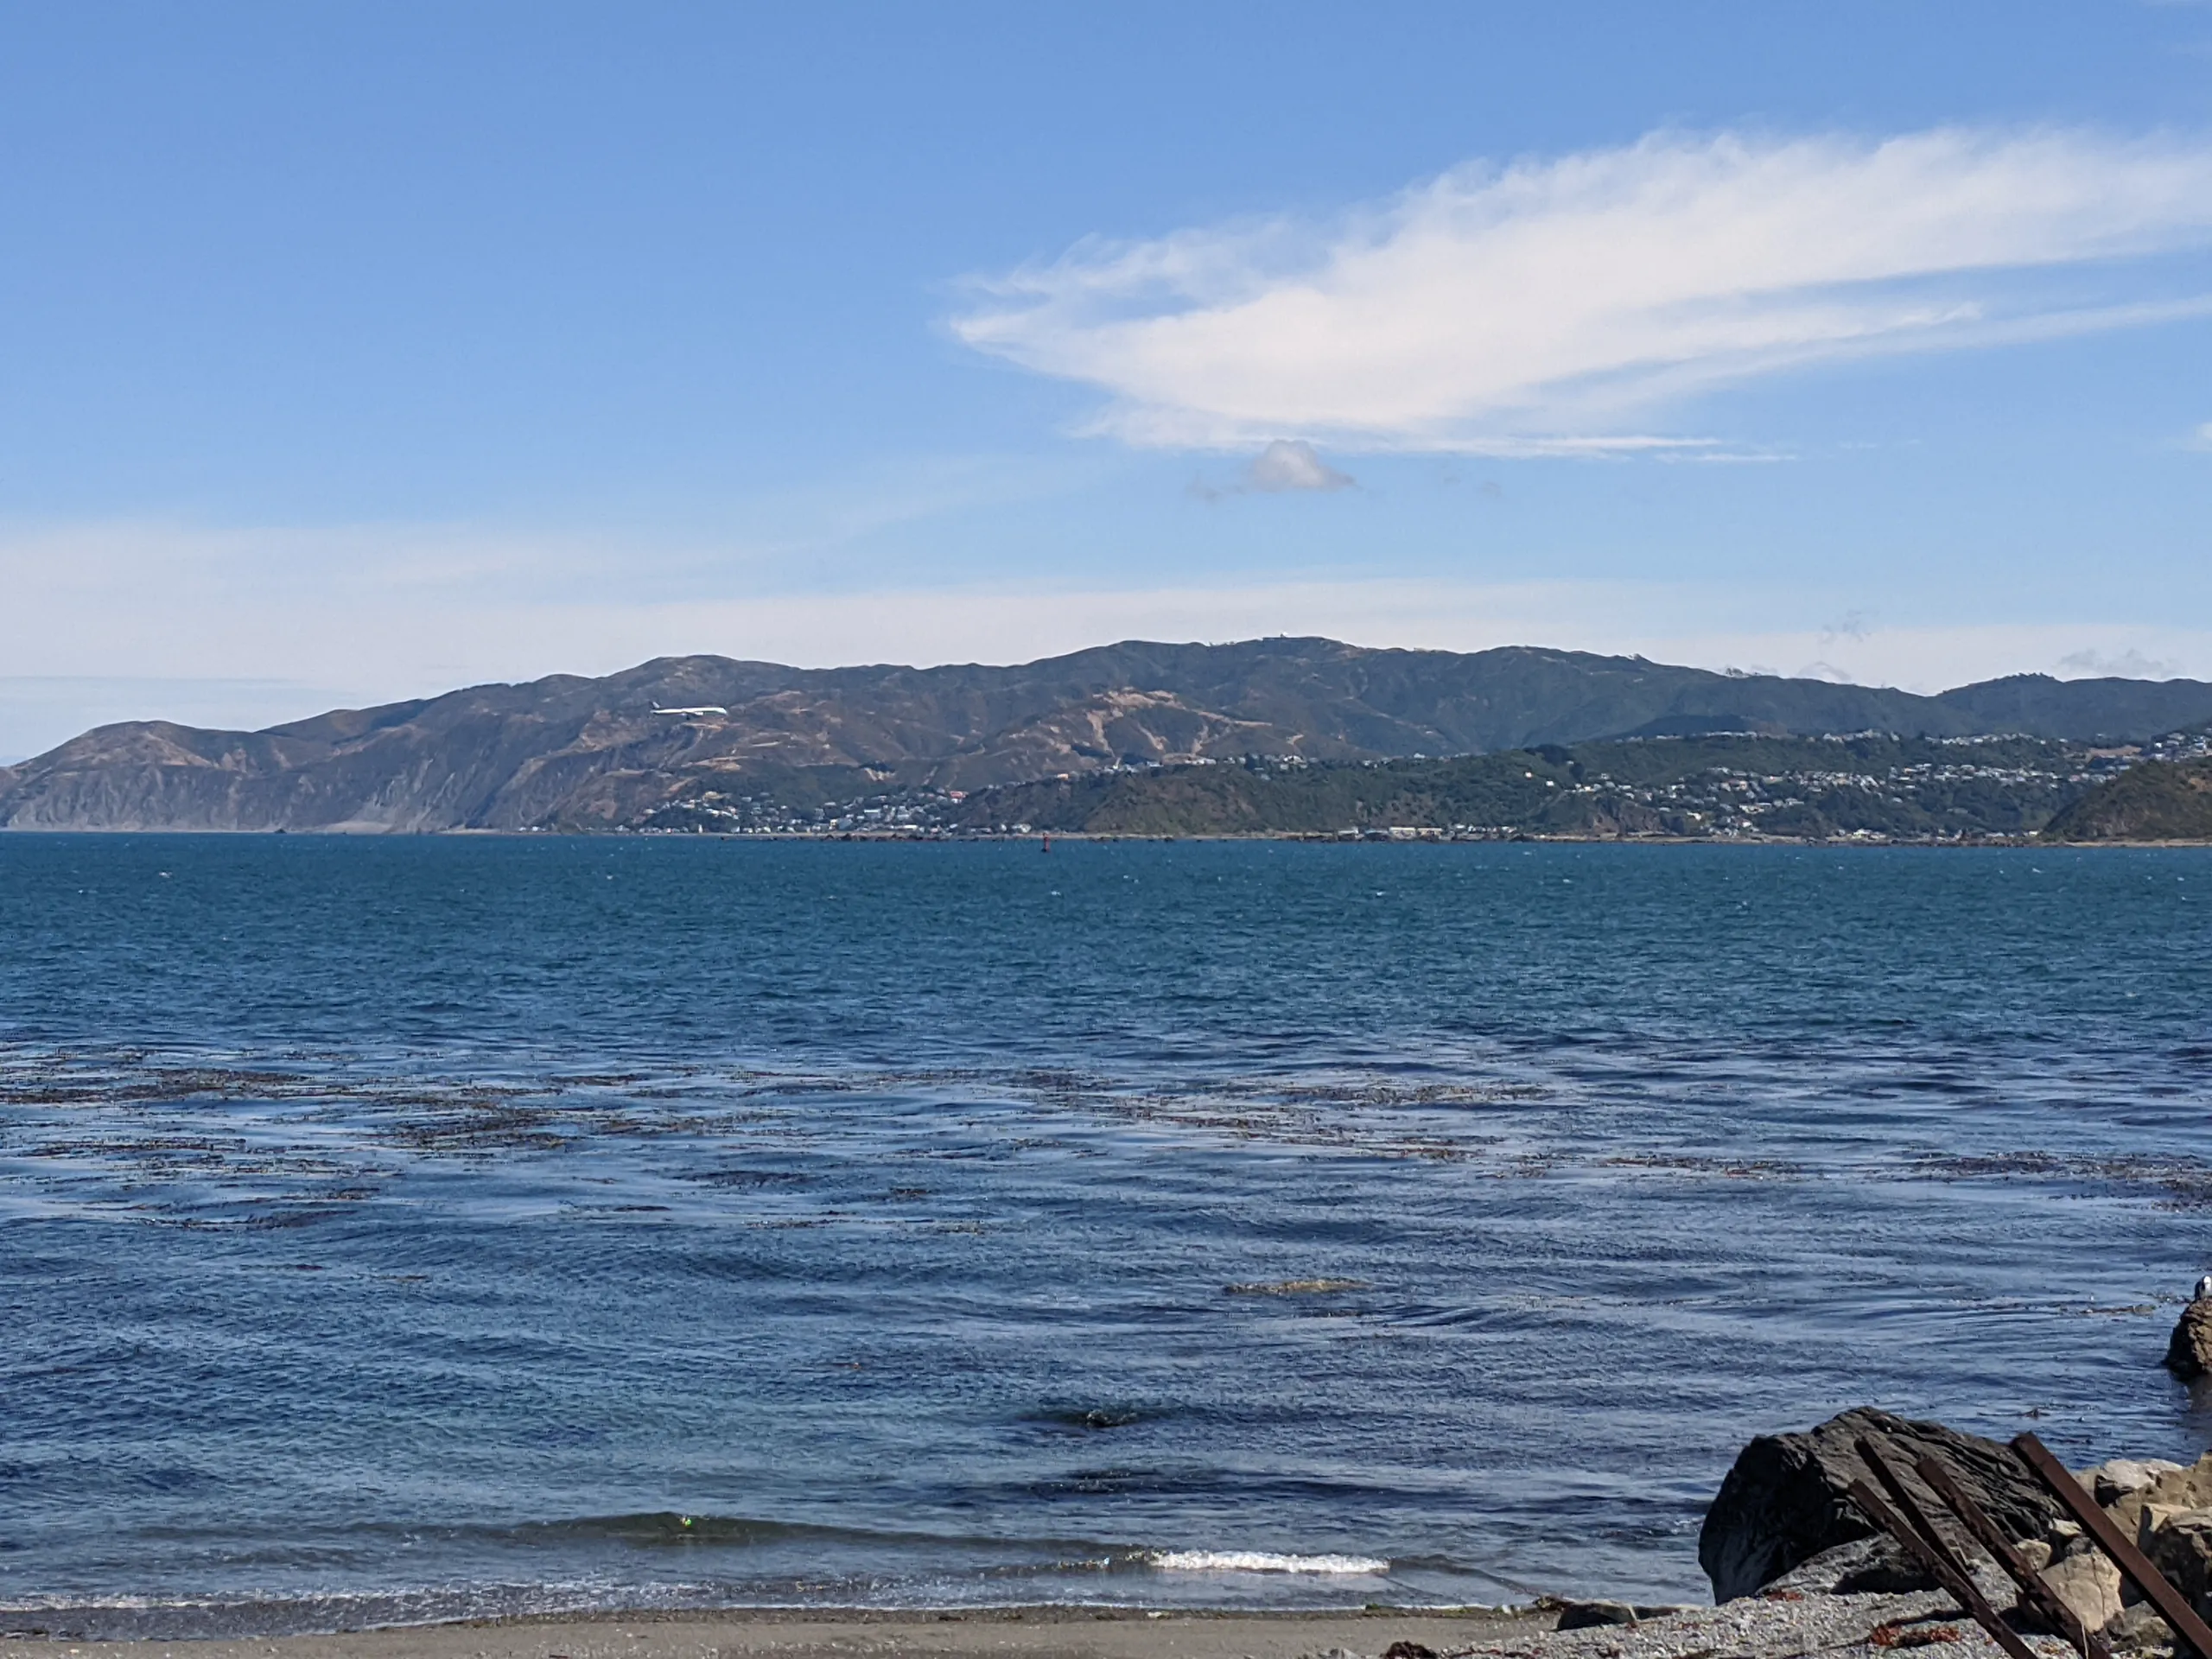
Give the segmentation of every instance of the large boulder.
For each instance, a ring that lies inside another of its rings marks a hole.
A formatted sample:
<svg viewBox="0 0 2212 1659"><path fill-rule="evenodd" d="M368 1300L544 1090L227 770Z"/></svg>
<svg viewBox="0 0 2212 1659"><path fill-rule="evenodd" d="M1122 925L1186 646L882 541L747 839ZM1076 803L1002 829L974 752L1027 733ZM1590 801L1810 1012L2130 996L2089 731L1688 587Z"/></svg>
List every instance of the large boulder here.
<svg viewBox="0 0 2212 1659"><path fill-rule="evenodd" d="M1806 1432L1758 1437L1746 1445L1725 1479L1700 1531L1699 1558L1719 1602L1752 1593L1817 1554L1872 1534L1874 1528L1845 1494L1854 1479L1873 1479L1853 1446L1863 1435L1883 1446L1916 1497L1936 1515L1947 1512L1911 1470L1918 1457L1931 1454L2007 1535L2018 1541L2042 1536L2060 1509L2009 1447L1935 1423L1908 1421L1872 1408L1856 1408Z"/></svg>
<svg viewBox="0 0 2212 1659"><path fill-rule="evenodd" d="M2192 1381L2212 1371L2212 1298L2199 1297L2187 1306L2172 1332L2164 1364L2183 1381Z"/></svg>
<svg viewBox="0 0 2212 1659"><path fill-rule="evenodd" d="M2052 1562L2040 1574L2044 1583L2088 1630L2101 1630L2121 1613L2123 1606L2123 1579L2118 1567L2098 1549L2086 1546Z"/></svg>
<svg viewBox="0 0 2212 1659"><path fill-rule="evenodd" d="M2101 1504L2124 1535L2133 1536L2147 1550L2147 1535L2167 1516L2183 1511L2212 1509L2212 1452L2187 1466L2166 1463L2142 1465L2153 1471L2149 1481L2126 1487L2110 1498L2099 1497ZM2089 1471L2094 1490L2101 1470Z"/></svg>
<svg viewBox="0 0 2212 1659"><path fill-rule="evenodd" d="M2183 1472L2184 1465L2165 1459L2116 1459L2079 1473L2078 1478L2101 1506L2109 1507L2131 1495L2141 1493L2167 1475Z"/></svg>
<svg viewBox="0 0 2212 1659"><path fill-rule="evenodd" d="M2201 1615L2212 1609L2212 1510L2168 1510L2154 1506L2144 1511L2142 1546L2154 1565L2188 1599Z"/></svg>

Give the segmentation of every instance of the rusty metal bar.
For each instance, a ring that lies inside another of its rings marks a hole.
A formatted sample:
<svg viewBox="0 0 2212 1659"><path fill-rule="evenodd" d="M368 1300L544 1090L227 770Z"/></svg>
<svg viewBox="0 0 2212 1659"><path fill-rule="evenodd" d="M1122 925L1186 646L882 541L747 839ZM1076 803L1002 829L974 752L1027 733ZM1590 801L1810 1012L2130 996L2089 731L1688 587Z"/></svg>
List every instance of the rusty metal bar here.
<svg viewBox="0 0 2212 1659"><path fill-rule="evenodd" d="M1855 1480L1847 1490L1848 1495L1867 1516L1893 1537L1928 1570L1939 1583L2005 1651L2010 1659L2038 1659L2020 1636L2003 1621L1968 1578L1964 1577L1931 1548L1915 1528L1898 1515L1866 1480Z"/></svg>
<svg viewBox="0 0 2212 1659"><path fill-rule="evenodd" d="M1979 1544L2012 1576L2022 1592L2023 1599L2088 1659L2113 1659L2109 1647L2095 1632L2090 1630L2037 1572L1973 1497L1956 1484L1947 1467L1931 1455L1922 1455L1916 1463L1916 1471L1973 1534Z"/></svg>
<svg viewBox="0 0 2212 1659"><path fill-rule="evenodd" d="M1921 1535L1931 1554L1959 1587L1952 1592L1965 1599L1961 1604L1988 1628L2001 1618L1982 1595L1973 1579L1971 1567L1955 1551L1871 1437L1859 1437L1853 1447L1888 1493L1896 1507Z"/></svg>
<svg viewBox="0 0 2212 1659"><path fill-rule="evenodd" d="M2093 1540L2140 1591L2174 1631L2180 1642L2204 1659L2212 1659L2212 1631L2181 1593L2122 1533L2091 1496L2035 1435L2025 1432L2011 1442L2045 1487L2065 1505Z"/></svg>
<svg viewBox="0 0 2212 1659"><path fill-rule="evenodd" d="M1889 1463L1878 1445L1871 1437L1860 1436L1854 1442L1854 1450L1875 1477L1899 1512L1912 1524L1940 1559L1962 1578L1968 1574L1967 1565L1956 1558L1951 1546Z"/></svg>

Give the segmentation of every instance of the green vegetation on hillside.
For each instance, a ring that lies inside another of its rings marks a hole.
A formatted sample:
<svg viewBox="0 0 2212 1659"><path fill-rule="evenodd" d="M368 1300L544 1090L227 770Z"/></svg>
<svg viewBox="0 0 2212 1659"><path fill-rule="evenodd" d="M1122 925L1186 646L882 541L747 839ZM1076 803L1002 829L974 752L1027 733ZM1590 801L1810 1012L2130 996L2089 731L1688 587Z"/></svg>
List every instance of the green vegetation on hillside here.
<svg viewBox="0 0 2212 1659"><path fill-rule="evenodd" d="M1929 740L1872 735L1809 739L1710 734L1557 746L1454 759L1328 766L1257 758L1240 763L1146 769L1005 787L969 795L953 814L949 827L985 831L1025 825L1038 830L1127 835L1386 833L1393 830L1457 834L1923 839L1955 839L2031 833L2094 785L2114 761L2034 739Z"/></svg>
<svg viewBox="0 0 2212 1659"><path fill-rule="evenodd" d="M2153 761L2137 766L2096 785L2054 817L2043 832L2046 839L2078 842L2122 840L2212 840L2212 760L2178 763Z"/></svg>

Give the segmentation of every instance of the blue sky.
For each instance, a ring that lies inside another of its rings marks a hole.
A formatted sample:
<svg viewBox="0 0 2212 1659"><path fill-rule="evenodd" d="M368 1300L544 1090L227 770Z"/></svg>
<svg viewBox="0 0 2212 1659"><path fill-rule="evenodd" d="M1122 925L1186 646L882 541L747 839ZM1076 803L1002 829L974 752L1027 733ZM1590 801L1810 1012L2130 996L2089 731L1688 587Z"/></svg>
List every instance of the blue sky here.
<svg viewBox="0 0 2212 1659"><path fill-rule="evenodd" d="M2145 3L1221 5L100 4L0 4L0 756L32 753L97 721L143 715L254 726L327 707L697 650L796 661L1017 659L1128 635L1220 639L1285 631L1465 649L1523 641L1932 688L2011 671L2212 672L2212 6Z"/></svg>

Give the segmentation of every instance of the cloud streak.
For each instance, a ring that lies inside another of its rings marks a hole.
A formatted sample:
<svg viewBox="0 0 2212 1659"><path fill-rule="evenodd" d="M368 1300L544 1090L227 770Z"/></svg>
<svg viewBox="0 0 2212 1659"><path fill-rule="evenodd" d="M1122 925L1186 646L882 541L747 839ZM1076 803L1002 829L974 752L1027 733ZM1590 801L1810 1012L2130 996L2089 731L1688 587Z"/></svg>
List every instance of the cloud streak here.
<svg viewBox="0 0 2212 1659"><path fill-rule="evenodd" d="M1471 164L1326 224L1283 219L1182 231L1149 242L1080 244L1059 259L988 281L954 331L975 349L1109 394L1094 429L1141 446L1236 448L1303 437L1350 448L1461 450L1491 454L1689 452L1712 445L1638 429L1674 406L1719 385L1848 356L1996 345L2206 314L2212 302L2133 292L2119 262L2212 243L2212 144L2175 139L2122 140L2081 131L1999 132L1947 129L1881 140L1656 134L1623 148L1497 168ZM2030 278L2064 266L2096 271L2062 301Z"/></svg>

